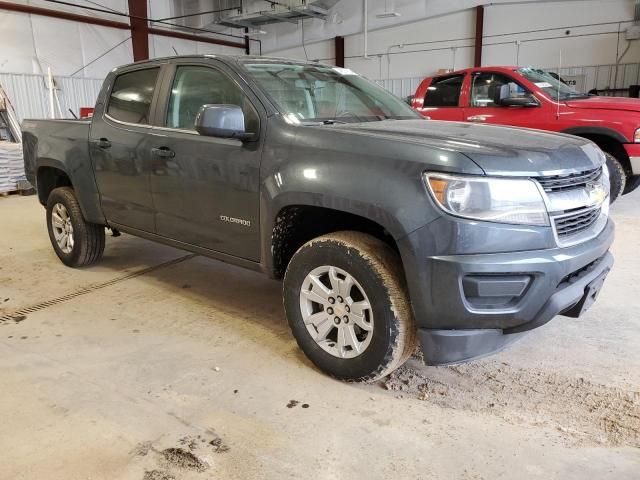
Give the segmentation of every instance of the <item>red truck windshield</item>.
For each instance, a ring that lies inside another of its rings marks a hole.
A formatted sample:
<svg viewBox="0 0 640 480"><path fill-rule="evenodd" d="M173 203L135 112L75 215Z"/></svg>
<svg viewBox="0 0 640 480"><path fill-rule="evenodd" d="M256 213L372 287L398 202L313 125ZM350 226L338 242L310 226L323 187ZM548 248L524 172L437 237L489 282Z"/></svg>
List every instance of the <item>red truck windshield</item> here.
<svg viewBox="0 0 640 480"><path fill-rule="evenodd" d="M519 68L516 71L546 93L551 99L567 100L572 99L587 98L588 95L578 92L548 73L540 69L528 68Z"/></svg>

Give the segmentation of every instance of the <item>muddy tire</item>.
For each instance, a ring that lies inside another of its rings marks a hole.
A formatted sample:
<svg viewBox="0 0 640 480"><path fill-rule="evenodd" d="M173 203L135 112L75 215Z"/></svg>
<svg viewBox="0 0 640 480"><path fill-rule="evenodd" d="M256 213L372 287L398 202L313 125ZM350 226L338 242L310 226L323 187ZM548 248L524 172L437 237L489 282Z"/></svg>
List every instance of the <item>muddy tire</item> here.
<svg viewBox="0 0 640 480"><path fill-rule="evenodd" d="M287 268L284 280L284 304L289 324L299 346L310 360L322 371L340 380L359 382L370 382L382 378L404 363L414 351L417 343L416 329L409 301L400 257L389 245L374 237L358 232L343 231L319 237L302 246L294 255Z"/></svg>
<svg viewBox="0 0 640 480"><path fill-rule="evenodd" d="M47 201L46 216L49 237L55 252L62 262L69 267L80 267L90 265L97 262L102 256L105 244L105 235L104 226L91 223L85 221L73 189L69 187L60 187L53 190L50 194Z"/></svg>
<svg viewBox="0 0 640 480"><path fill-rule="evenodd" d="M626 173L621 163L612 155L605 152L606 164L609 171L610 183L610 203L615 202L622 194L625 188L626 182Z"/></svg>

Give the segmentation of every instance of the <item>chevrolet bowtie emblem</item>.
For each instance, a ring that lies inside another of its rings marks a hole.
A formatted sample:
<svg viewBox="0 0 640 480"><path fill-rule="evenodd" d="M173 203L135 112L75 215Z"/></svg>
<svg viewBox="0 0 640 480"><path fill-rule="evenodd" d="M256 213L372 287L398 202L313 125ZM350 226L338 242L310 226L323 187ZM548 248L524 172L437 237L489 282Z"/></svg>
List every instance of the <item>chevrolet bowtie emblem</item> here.
<svg viewBox="0 0 640 480"><path fill-rule="evenodd" d="M600 204L605 200L606 196L606 192L603 186L599 183L590 183L592 182L586 184L586 190L588 194L589 198L591 204Z"/></svg>

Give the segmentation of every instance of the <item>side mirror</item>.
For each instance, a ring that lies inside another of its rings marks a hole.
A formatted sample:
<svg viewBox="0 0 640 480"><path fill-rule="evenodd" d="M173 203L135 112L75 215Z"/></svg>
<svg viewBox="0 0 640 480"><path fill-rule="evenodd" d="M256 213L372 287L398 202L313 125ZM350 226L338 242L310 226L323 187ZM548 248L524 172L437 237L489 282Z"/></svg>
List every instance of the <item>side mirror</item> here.
<svg viewBox="0 0 640 480"><path fill-rule="evenodd" d="M500 104L501 106L514 107L537 107L538 104L534 97L530 95L526 95L524 96L512 97L508 97L501 99Z"/></svg>
<svg viewBox="0 0 640 480"><path fill-rule="evenodd" d="M222 138L235 138L241 140L252 140L256 135L245 131L245 121L243 111L239 106L223 104L206 104L201 107L198 112L195 119L195 129L200 135L217 137Z"/></svg>

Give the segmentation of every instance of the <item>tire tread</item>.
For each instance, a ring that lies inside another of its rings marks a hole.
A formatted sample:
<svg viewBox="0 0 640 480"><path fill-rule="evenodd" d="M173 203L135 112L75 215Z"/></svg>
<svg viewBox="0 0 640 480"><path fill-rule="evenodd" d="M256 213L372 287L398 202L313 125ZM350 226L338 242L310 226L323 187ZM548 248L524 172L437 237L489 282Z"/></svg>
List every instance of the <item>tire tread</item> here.
<svg viewBox="0 0 640 480"><path fill-rule="evenodd" d="M304 249L311 248L318 242L332 242L340 244L349 250L354 252L367 262L386 287L396 321L391 323L391 342L382 361L377 368L366 375L357 378L345 379L331 373L327 372L332 377L349 382L363 382L368 383L376 381L386 376L405 362L413 353L417 344L417 331L408 295L408 291L400 257L388 244L373 236L357 231L340 231L318 237L306 243L298 250L294 256ZM298 336L294 335L299 346L304 352L304 344ZM287 283L287 274L285 274L285 286Z"/></svg>
<svg viewBox="0 0 640 480"><path fill-rule="evenodd" d="M103 254L105 245L105 237L104 226L91 223L85 220L73 189L67 186L55 188L50 194L47 203L47 211L49 212L57 202L63 203L67 209L74 225L74 248L77 246L80 250L78 254L66 257L61 254L56 247L49 225L50 237L55 250L61 260L67 265L73 267L79 267L88 266L93 264L100 260Z"/></svg>

